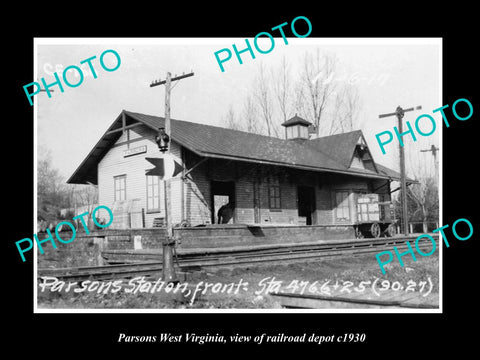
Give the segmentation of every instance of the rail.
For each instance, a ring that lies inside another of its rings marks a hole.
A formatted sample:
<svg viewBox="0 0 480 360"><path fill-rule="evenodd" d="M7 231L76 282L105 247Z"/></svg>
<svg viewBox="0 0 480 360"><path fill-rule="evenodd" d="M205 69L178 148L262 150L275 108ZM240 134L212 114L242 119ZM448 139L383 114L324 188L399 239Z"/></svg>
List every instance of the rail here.
<svg viewBox="0 0 480 360"><path fill-rule="evenodd" d="M422 309L439 309L439 304L425 303L418 302L418 296L413 296L407 299L396 299L378 300L363 298L352 298L337 296L328 296L305 294L272 293L271 296L280 303L282 307L288 308L307 309L315 309L328 307L339 308L399 308Z"/></svg>
<svg viewBox="0 0 480 360"><path fill-rule="evenodd" d="M210 268L227 267L239 267L272 263L298 262L317 258L343 256L357 256L369 253L377 253L384 250L391 250L392 246L396 246L400 250L407 248L405 241L416 239L410 236L408 237L395 237L375 239L333 241L324 243L288 244L269 246L227 248L213 249L199 249L178 253L176 264L177 271L186 273ZM157 261L137 263L64 268L44 269L38 269L37 278L48 276L55 277L59 279L78 280L89 279L102 280L116 278L126 278L141 275L150 275L162 271L162 261ZM432 245L421 244L419 248L427 247ZM438 241L438 234L434 238Z"/></svg>

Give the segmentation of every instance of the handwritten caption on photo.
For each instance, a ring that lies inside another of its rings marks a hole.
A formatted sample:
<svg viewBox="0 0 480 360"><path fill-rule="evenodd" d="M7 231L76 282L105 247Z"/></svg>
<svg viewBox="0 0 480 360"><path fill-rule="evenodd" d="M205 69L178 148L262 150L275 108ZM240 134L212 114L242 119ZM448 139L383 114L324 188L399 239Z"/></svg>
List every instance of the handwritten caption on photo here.
<svg viewBox="0 0 480 360"><path fill-rule="evenodd" d="M251 284L241 279L237 282L228 283L201 281L195 284L190 284L186 282L176 284L164 282L161 278L155 281L147 280L145 276L132 278L127 282L120 280L103 281L85 280L80 283L60 280L55 277L43 276L39 285L41 291L82 293L113 294L122 291L127 294L133 294L148 293L153 294L161 292L170 293L182 293L189 301L191 306L198 296L208 294L237 294L251 290ZM308 281L292 280L287 282L271 277L266 277L256 284L254 295L266 295L270 293L313 294L331 296L338 294L353 293L361 293L368 291L379 297L388 290L402 292L417 292L424 297L428 296L432 291L434 286L430 276L425 280L418 281L410 280L405 283L378 278L357 283L342 280Z"/></svg>

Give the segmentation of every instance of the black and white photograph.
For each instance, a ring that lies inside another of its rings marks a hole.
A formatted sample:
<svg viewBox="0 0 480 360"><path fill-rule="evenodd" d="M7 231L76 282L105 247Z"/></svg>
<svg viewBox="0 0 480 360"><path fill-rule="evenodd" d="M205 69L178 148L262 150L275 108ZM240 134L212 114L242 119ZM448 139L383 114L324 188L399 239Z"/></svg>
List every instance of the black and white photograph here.
<svg viewBox="0 0 480 360"><path fill-rule="evenodd" d="M297 4L249 7L245 4L201 5L202 10L178 2L176 12L166 4L111 4L105 13L99 4L78 6L76 10L52 4L27 5L20 13L11 12L15 26L5 25L4 66L4 127L3 165L5 274L2 288L9 312L5 352L31 349L35 357L83 356L95 357L166 356L205 358L250 355L270 358L276 354L311 357L378 356L432 357L450 350L468 354L475 344L478 232L476 157L478 102L474 11L462 3L422 10L417 4Z"/></svg>
<svg viewBox="0 0 480 360"><path fill-rule="evenodd" d="M37 77L45 89L35 97L37 133L37 235L41 245L36 253L37 311L124 311L129 310L172 311L353 312L429 312L441 310L441 273L439 253L441 140L432 111L441 107L441 39L329 39L265 36L253 39L97 39L89 43L89 39L50 39L37 41Z"/></svg>

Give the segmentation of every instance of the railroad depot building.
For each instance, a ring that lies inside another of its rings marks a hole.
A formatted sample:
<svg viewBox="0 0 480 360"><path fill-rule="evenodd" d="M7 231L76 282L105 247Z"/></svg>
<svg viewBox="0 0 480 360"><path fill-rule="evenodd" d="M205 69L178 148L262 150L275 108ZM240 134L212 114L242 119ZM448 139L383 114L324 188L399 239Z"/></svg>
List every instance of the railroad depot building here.
<svg viewBox="0 0 480 360"><path fill-rule="evenodd" d="M240 224L281 225L353 225L357 217L356 198L360 194L377 193L381 201L390 201L390 182L399 179L399 174L375 162L360 130L319 138L309 139L309 122L297 116L284 123L286 140L180 120L171 119L171 153L177 157L183 168L179 175L171 179L171 195L172 223L186 227L218 223L217 212L222 204L229 203L233 205L233 216L229 223ZM150 228L164 225L165 212L163 181L157 176L145 175L153 166L145 157L162 157L155 140L159 128L164 127L164 118L123 110L69 179L68 184L98 184L99 204L108 206L113 211L114 221L109 227L119 229Z"/></svg>

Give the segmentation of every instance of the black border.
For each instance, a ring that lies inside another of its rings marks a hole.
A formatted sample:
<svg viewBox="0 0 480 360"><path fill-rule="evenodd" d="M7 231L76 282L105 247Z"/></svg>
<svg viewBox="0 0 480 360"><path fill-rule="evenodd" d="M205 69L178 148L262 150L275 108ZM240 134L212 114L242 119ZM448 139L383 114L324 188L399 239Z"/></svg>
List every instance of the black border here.
<svg viewBox="0 0 480 360"><path fill-rule="evenodd" d="M16 27L20 32L12 34L12 29L4 29L9 50L7 80L3 93L7 98L4 134L16 135L15 142L3 148L4 174L9 195L4 216L5 237L2 245L9 265L4 280L4 293L9 302L6 313L13 315L8 327L7 345L18 352L27 347L39 352L68 349L73 353L78 349L90 349L89 354L115 350L153 351L158 356L166 356L165 350L178 351L177 356L184 356L187 350L193 350L198 355L219 353L225 356L244 348L272 351L290 347L296 351L312 350L319 355L331 350L333 354L340 354L345 350L374 355L387 356L397 353L407 355L432 355L439 349L460 346L463 354L474 346L476 324L469 321L477 306L474 294L478 286L474 264L478 251L478 216L473 206L477 202L475 141L479 104L475 84L479 76L477 67L474 8L460 3L422 10L416 5L399 3L398 8L374 7L366 3L331 6L306 4L298 10L284 4L266 5L267 12L245 4L223 4L217 8L203 3L201 9L192 8L169 10L162 4L116 4L103 11L97 6L67 9L49 3L24 12ZM313 25L312 37L443 37L443 66L444 104L451 104L459 98L468 98L474 106L474 117L464 122L452 120L450 128L443 130L443 223L452 224L457 218L468 218L475 228L473 238L464 242L453 240L449 249L444 247L444 314L160 314L33 314L32 258L21 264L14 242L34 234L33 223L33 111L26 101L22 86L33 80L33 37L40 37L250 37L300 15L308 17ZM367 342L360 344L315 346L310 344L203 346L144 344L117 344L118 332L150 335L162 332L181 333L188 331L198 333L249 334L286 332L290 335L356 332L367 334ZM54 13L51 9L62 10L64 22Z"/></svg>

